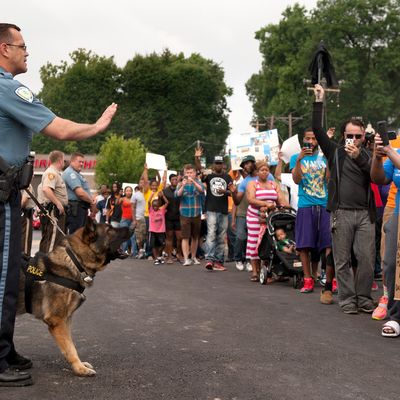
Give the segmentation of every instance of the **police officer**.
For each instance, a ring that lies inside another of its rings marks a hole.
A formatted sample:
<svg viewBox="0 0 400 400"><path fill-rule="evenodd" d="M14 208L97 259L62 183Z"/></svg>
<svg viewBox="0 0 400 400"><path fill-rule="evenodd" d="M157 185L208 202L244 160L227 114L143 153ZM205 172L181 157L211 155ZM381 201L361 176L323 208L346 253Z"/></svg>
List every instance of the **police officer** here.
<svg viewBox="0 0 400 400"><path fill-rule="evenodd" d="M117 109L117 104L111 104L94 124L81 124L58 117L43 105L26 86L15 80L14 76L26 72L28 52L19 27L12 24L0 23L0 156L4 165L19 167L24 165L30 149L30 145L33 133L41 132L48 136L60 140L83 140L104 131L110 123ZM31 368L32 362L21 356L15 351L13 343L13 336L18 294L20 264L21 260L21 201L18 180L1 167L0 176L0 335L0 386L25 386L33 383L29 374L20 370Z"/></svg>
<svg viewBox="0 0 400 400"><path fill-rule="evenodd" d="M48 212L50 216L64 233L65 229L65 208L68 204L67 189L61 175L64 165L64 154L60 151L51 151L49 155L50 165L43 174L41 182L38 188L38 197L39 201ZM62 235L56 227L47 216L43 215L40 217L41 222L42 236L39 249L42 252L47 253L53 250L54 246L62 239Z"/></svg>
<svg viewBox="0 0 400 400"><path fill-rule="evenodd" d="M88 211L90 208L94 208L94 202L90 192L90 188L87 181L80 172L84 163L84 154L76 152L71 154L69 167L63 172L62 177L66 184L68 196L68 202L69 208L67 218L67 227L69 234L71 234L81 227L85 225L88 215Z"/></svg>

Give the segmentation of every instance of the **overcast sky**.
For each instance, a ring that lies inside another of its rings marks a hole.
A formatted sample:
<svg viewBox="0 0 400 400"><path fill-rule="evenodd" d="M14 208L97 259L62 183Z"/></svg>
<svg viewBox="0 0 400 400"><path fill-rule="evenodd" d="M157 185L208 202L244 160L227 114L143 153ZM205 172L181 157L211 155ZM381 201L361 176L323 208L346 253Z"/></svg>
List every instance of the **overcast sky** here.
<svg viewBox="0 0 400 400"><path fill-rule="evenodd" d="M137 53L146 54L168 48L173 52L183 52L187 56L194 52L218 62L224 69L226 82L235 92L229 99L231 132L235 135L252 130L249 123L252 117L252 109L245 92L245 83L253 73L258 72L261 66L261 58L254 35L257 30L270 23L276 23L280 20L282 11L289 5L293 5L296 1L284 0L127 0L14 0L1 10L1 21L14 23L20 26L30 54L28 61L28 73L18 76L19 80L37 93L41 87L39 72L40 67L48 62L56 64L63 60L69 60L68 54L78 48L89 49L100 55L114 56L117 64L122 66ZM315 7L316 0L301 0L297 2L303 5L309 10Z"/></svg>

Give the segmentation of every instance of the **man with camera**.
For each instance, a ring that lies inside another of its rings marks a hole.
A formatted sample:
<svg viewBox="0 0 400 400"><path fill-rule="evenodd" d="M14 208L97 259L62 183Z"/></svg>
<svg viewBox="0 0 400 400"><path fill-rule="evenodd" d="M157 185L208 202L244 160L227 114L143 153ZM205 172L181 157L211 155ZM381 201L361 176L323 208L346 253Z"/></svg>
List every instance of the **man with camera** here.
<svg viewBox="0 0 400 400"><path fill-rule="evenodd" d="M65 209L68 203L67 190L61 175L64 165L64 154L60 151L54 150L49 155L50 165L43 174L41 182L38 188L38 200L48 212L50 217L57 222L58 227L64 232L65 230ZM41 252L47 253L53 249L61 239L62 235L45 214L40 217L42 236L39 248Z"/></svg>
<svg viewBox="0 0 400 400"><path fill-rule="evenodd" d="M332 292L333 272L331 250L331 241L329 215L326 209L328 195L327 190L327 179L328 171L326 158L319 154L318 144L312 128L304 130L303 146L301 152L292 156L290 162L290 166L294 182L299 185L299 192L298 211L296 219L295 239L296 243L296 248L299 252L304 274L304 283L301 293L309 293L313 291L314 287L314 280L311 273L316 278L317 271L312 271L310 258L312 249L319 252L325 251L327 258L327 278L325 290L321 294L321 302L324 304L333 304Z"/></svg>
<svg viewBox="0 0 400 400"><path fill-rule="evenodd" d="M322 127L322 120L324 93L323 87L317 84L314 89L315 99L313 106L313 121L312 128L319 145L328 161L330 176L328 187L328 198L327 209L331 214L331 224L333 252L339 291L339 304L344 313L351 314L356 314L360 311L368 313L372 313L374 309L371 293L374 274L375 252L375 228L376 210L374 198L371 188L370 170L371 166L371 154L363 145L365 134L364 124L359 119L351 119L344 122L341 131L345 143L338 145L329 139ZM357 262L357 271L354 275L351 264L351 254L352 248Z"/></svg>
<svg viewBox="0 0 400 400"><path fill-rule="evenodd" d="M31 140L34 133L42 132L46 135L59 140L83 140L93 136L107 129L117 109L117 104L111 104L94 124L81 124L58 117L41 103L28 88L13 78L27 71L27 47L18 26L0 22L0 143L0 159L1 163L0 172L0 386L24 386L32 384L30 374L18 371L32 367L31 361L19 355L14 349L13 336L18 294L21 257L21 202L19 189L27 187L26 183L32 177L27 175L24 183L21 179L26 171L33 171L32 160L28 160ZM18 175L15 171L22 171Z"/></svg>
<svg viewBox="0 0 400 400"><path fill-rule="evenodd" d="M196 255L201 228L202 199L204 195L204 186L196 176L196 169L190 164L188 164L183 167L184 176L181 182L177 186L175 193L175 196L180 198L180 203L179 207L180 213L180 219L182 242L182 250L184 258L183 266L189 266L193 263L197 265L201 263L196 259ZM191 258L189 258L189 254L191 254Z"/></svg>

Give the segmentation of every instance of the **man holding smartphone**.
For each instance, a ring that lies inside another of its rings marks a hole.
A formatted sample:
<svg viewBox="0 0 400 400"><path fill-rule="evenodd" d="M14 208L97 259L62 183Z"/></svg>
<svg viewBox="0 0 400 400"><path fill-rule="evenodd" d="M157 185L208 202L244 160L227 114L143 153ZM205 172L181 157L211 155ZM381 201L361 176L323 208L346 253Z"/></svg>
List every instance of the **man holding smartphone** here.
<svg viewBox="0 0 400 400"><path fill-rule="evenodd" d="M201 227L202 200L202 196L204 193L204 186L199 179L196 178L196 172L194 166L188 164L184 166L184 176L182 180L178 185L175 192L175 196L180 198L180 206L179 204L182 244L182 250L184 258L183 266L189 266L193 263L197 265L201 263L196 259L196 254ZM191 258L189 258L189 254L191 254Z"/></svg>
<svg viewBox="0 0 400 400"><path fill-rule="evenodd" d="M328 161L329 170L331 175L328 186L328 197L327 210L331 212L331 223L333 252L339 292L339 304L344 313L351 314L356 314L360 311L367 313L372 313L374 309L371 293L374 274L375 254L375 230L376 210L374 198L370 185L371 153L362 145L365 137L365 129L362 121L355 119L345 120L341 130L345 145L338 145L330 140L321 126L324 95L324 88L320 85L314 85L315 101L313 105L313 130L319 145ZM357 273L353 274L351 263L351 254L352 248L357 261Z"/></svg>
<svg viewBox="0 0 400 400"><path fill-rule="evenodd" d="M327 188L327 179L328 171L326 158L320 154L317 141L313 131L310 127L304 133L303 146L301 152L292 156L290 162L290 166L294 182L299 185L299 198L295 232L296 248L299 252L304 274L304 284L301 289L301 293L309 293L313 291L314 287L314 280L311 273L316 278L317 271L311 271L311 267L310 254L313 249L319 252L325 251L327 258L327 278L326 287L321 296L321 302L324 304L333 304L332 291L333 269L331 251L331 241L329 215L326 209L328 195Z"/></svg>

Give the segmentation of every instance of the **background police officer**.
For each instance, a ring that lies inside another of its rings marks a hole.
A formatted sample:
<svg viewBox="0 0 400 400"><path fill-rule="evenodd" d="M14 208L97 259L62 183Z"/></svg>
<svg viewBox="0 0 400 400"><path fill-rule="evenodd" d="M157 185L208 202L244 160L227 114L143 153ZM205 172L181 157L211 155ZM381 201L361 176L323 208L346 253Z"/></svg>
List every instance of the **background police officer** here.
<svg viewBox="0 0 400 400"><path fill-rule="evenodd" d="M71 234L81 227L85 225L88 214L88 210L92 207L94 207L89 185L86 180L80 172L84 163L84 154L76 152L71 154L69 167L64 172L62 176L65 182L67 188L69 209L67 217L67 227L69 234Z"/></svg>
<svg viewBox="0 0 400 400"><path fill-rule="evenodd" d="M41 182L38 188L38 195L39 201L48 212L51 218L56 221L60 229L65 233L65 225L66 221L65 214L65 208L68 204L67 189L61 175L64 165L64 154L60 151L55 150L49 154L50 165L43 174ZM54 246L63 238L57 227L53 225L48 217L44 215L40 217L41 223L42 236L39 249L42 252L47 253L53 250Z"/></svg>
<svg viewBox="0 0 400 400"><path fill-rule="evenodd" d="M104 131L110 123L117 109L117 105L112 103L94 124L81 124L58 117L43 105L26 86L15 80L14 76L27 72L27 48L18 26L11 24L0 23L0 157L11 166L22 166L28 156L33 133L41 132L53 138L60 140L83 140ZM0 386L22 386L33 384L29 373L15 371L28 368L32 365L31 361L17 354L13 344L13 336L18 294L18 290L21 255L21 202L18 181L10 181L8 187L4 184L7 175L1 170L0 175L0 192L6 193L0 202Z"/></svg>

